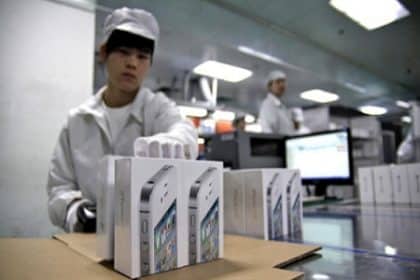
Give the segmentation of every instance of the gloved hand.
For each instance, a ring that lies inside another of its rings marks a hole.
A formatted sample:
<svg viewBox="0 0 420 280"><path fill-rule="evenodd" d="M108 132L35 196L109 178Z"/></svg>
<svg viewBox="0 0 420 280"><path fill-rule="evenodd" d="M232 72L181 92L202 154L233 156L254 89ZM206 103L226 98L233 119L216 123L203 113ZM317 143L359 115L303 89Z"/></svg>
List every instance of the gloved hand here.
<svg viewBox="0 0 420 280"><path fill-rule="evenodd" d="M96 206L90 201L86 199L82 199L73 203L70 208L67 219L68 231L71 232L84 232L89 233L96 232Z"/></svg>
<svg viewBox="0 0 420 280"><path fill-rule="evenodd" d="M190 153L190 149L189 145L183 145L176 141L156 135L157 136L145 137L140 137L135 140L134 145L134 152L135 156L140 157L170 158L185 158L189 159L191 157Z"/></svg>

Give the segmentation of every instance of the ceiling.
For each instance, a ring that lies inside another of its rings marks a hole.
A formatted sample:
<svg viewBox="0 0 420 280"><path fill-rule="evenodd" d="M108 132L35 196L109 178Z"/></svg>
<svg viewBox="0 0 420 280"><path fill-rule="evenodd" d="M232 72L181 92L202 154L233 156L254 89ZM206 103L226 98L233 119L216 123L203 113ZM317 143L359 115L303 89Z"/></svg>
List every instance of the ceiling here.
<svg viewBox="0 0 420 280"><path fill-rule="evenodd" d="M179 0L175 1L159 0L150 1L144 0L118 1L98 0L96 6L97 43L101 35L101 25L109 11L122 5L147 9L156 16L161 28L161 36L151 72L146 84L155 89L162 86L171 88L170 96L179 100L184 98L183 90L185 77L196 65L208 59L212 59L250 69L254 73L251 77L238 83L219 82L219 105L236 108L256 114L260 104L265 96L265 78L268 72L274 69L281 69L287 73L288 81L285 103L291 106L311 106L315 103L299 99L299 93L309 89L317 88L340 94L340 99L334 105L356 108L361 105L382 105L387 107L389 111L388 118L400 116L405 111L394 104L397 99L408 100L420 99L420 58L418 49L420 45L420 1L401 1L410 12L410 16L374 31L367 31L331 7L326 0L190 0ZM279 63L270 62L239 52L237 46L245 46L281 59ZM97 71L95 84L99 86L103 81L102 71Z"/></svg>

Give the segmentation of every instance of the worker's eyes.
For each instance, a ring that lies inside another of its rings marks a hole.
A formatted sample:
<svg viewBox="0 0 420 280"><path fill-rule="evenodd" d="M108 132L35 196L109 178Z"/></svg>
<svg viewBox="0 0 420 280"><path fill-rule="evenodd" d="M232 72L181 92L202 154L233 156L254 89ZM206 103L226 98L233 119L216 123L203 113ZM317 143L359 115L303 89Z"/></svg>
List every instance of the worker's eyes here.
<svg viewBox="0 0 420 280"><path fill-rule="evenodd" d="M117 52L124 56L129 56L134 55L140 60L146 60L150 58L150 54L146 52L141 51L136 49L132 49L123 47L117 49Z"/></svg>
<svg viewBox="0 0 420 280"><path fill-rule="evenodd" d="M117 51L118 52L123 55L128 55L126 56L130 55L130 50L126 48L118 48Z"/></svg>
<svg viewBox="0 0 420 280"><path fill-rule="evenodd" d="M137 58L141 60L145 60L150 58L150 54L146 53L139 52L141 53L137 54Z"/></svg>

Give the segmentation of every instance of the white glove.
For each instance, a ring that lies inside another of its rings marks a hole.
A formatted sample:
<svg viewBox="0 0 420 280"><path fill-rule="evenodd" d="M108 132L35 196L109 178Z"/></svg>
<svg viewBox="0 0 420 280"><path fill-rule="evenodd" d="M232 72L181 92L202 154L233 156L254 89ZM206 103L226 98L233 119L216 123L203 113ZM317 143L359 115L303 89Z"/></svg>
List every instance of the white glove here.
<svg viewBox="0 0 420 280"><path fill-rule="evenodd" d="M137 157L143 157L166 158L178 158L182 159L185 158L190 159L191 157L190 149L189 145L184 145L174 140L163 137L156 135L157 136L145 137L140 137L135 140L134 145L134 155Z"/></svg>

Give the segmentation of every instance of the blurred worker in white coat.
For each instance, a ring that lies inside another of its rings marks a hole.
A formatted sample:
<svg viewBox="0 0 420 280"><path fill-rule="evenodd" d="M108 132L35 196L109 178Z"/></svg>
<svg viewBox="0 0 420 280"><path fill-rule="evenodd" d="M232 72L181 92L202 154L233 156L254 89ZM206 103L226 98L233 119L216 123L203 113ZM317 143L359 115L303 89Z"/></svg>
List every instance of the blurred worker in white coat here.
<svg viewBox="0 0 420 280"><path fill-rule="evenodd" d="M415 101L410 102L411 125L404 139L399 146L397 152L397 163L405 163L420 162L420 139L415 136L414 126L418 127L420 123L420 108L419 104Z"/></svg>
<svg viewBox="0 0 420 280"><path fill-rule="evenodd" d="M304 117L303 110L300 108L296 107L291 109L292 119L294 127L294 134L300 135L303 134L307 134L311 132L309 128L304 125Z"/></svg>
<svg viewBox="0 0 420 280"><path fill-rule="evenodd" d="M274 133L284 135L290 135L294 134L293 124L289 110L281 100L281 98L284 94L286 89L286 74L280 70L276 70L269 73L266 85L267 85L268 93L262 104L260 108L259 115L259 122L262 128L262 132L267 133Z"/></svg>
<svg viewBox="0 0 420 280"><path fill-rule="evenodd" d="M400 163L407 163L416 162L416 156L414 136L413 128L411 127L408 132L406 136L399 146L397 150L397 162Z"/></svg>
<svg viewBox="0 0 420 280"><path fill-rule="evenodd" d="M106 19L103 28L103 38L99 52L100 58L104 65L107 76L107 84L84 103L70 111L60 134L51 162L47 183L49 216L53 224L68 231L95 231L92 218L97 192L96 171L98 162L106 155L134 156L133 142L154 143L154 148L169 144L185 145L187 152L186 158L195 158L197 154L197 132L191 123L183 118L174 103L161 93L154 93L149 89L141 86L151 66L159 35L158 23L152 14L144 10L124 8L113 11Z"/></svg>

